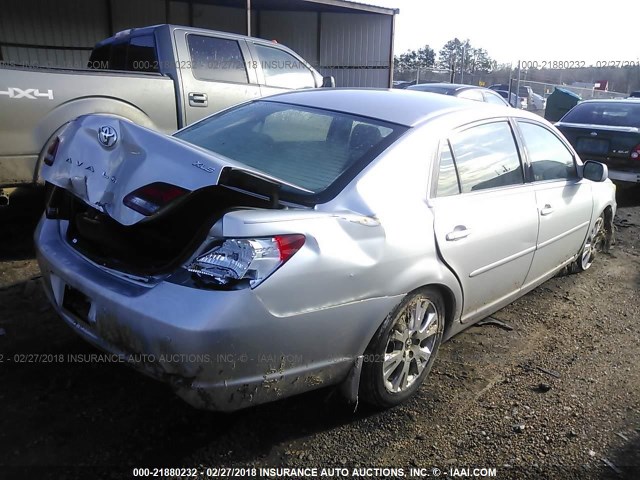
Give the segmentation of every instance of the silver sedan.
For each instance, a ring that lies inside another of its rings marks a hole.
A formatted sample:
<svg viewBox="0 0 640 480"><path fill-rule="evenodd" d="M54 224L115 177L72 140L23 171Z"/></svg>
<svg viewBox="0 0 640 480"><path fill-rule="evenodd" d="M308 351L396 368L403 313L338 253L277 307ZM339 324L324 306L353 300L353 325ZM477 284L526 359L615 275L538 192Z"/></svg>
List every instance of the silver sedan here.
<svg viewBox="0 0 640 480"><path fill-rule="evenodd" d="M430 370L442 342L528 292L563 269L579 271L590 267L597 252L610 246L616 193L603 164L582 161L556 128L538 116L523 111L422 92L334 89L289 93L242 104L166 136L113 116L93 115L78 118L67 127L47 151L42 172L48 188L48 206L34 236L45 289L58 314L83 338L145 373L169 383L184 400L200 408L229 411L326 386L338 386L347 398L385 407L399 404L417 391Z"/></svg>

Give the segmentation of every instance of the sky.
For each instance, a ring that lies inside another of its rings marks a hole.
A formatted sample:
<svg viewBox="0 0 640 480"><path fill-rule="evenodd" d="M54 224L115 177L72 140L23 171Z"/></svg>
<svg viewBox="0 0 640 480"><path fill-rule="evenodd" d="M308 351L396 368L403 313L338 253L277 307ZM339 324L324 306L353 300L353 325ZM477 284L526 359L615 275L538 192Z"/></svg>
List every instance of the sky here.
<svg viewBox="0 0 640 480"><path fill-rule="evenodd" d="M437 52L447 41L456 37L462 40L468 38L473 47L486 49L491 57L501 63L515 63L519 60L528 61L585 61L587 66L598 61L630 61L640 63L640 41L638 37L638 21L640 17L640 4L635 0L608 0L604 2L573 2L566 0L514 2L508 8L494 8L491 2L464 0L355 0L363 3L401 9L396 19L395 55L410 49L416 49L427 44ZM504 7L510 3L500 2L500 6Z"/></svg>

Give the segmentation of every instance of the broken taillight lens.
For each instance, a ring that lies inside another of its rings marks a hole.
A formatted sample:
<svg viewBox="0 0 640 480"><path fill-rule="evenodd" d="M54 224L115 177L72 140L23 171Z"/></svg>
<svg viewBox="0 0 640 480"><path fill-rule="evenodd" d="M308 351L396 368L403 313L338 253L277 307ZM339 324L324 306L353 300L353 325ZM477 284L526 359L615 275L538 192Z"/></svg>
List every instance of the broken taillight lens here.
<svg viewBox="0 0 640 480"><path fill-rule="evenodd" d="M228 239L196 258L192 263L187 266L187 270L206 283L210 283L214 285L225 286L245 279L252 288L257 286L290 259L305 244L305 236L298 234L289 235L278 235L268 238L242 239Z"/></svg>
<svg viewBox="0 0 640 480"><path fill-rule="evenodd" d="M173 185L161 182L157 182L140 188L130 193L123 199L123 203L128 207L146 216L153 215L166 206L189 193L189 190Z"/></svg>
<svg viewBox="0 0 640 480"><path fill-rule="evenodd" d="M60 138L56 137L55 139L49 146L43 160L46 166L52 166L55 160L60 143Z"/></svg>

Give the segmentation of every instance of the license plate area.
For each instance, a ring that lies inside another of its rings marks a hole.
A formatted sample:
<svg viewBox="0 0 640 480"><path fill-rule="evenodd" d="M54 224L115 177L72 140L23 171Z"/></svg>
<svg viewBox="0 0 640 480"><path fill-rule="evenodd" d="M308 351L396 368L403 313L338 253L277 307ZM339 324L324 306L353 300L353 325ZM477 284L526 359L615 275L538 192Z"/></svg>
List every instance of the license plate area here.
<svg viewBox="0 0 640 480"><path fill-rule="evenodd" d="M590 154L606 155L609 150L609 141L605 139L583 138L578 138L577 141L576 149L578 152Z"/></svg>
<svg viewBox="0 0 640 480"><path fill-rule="evenodd" d="M89 325L89 313L91 309L91 300L84 294L78 290L68 285L65 285L62 307L68 312L84 323Z"/></svg>

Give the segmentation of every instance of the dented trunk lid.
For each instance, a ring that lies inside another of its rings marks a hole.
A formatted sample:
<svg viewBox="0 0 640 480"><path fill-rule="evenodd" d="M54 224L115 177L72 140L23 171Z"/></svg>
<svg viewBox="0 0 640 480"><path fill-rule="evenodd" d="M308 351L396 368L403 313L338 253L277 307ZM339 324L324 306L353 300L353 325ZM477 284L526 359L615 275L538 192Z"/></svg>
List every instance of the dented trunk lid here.
<svg viewBox="0 0 640 480"><path fill-rule="evenodd" d="M47 182L68 191L88 205L107 215L124 226L132 225L148 218L126 206L123 201L128 194L144 186L159 182L171 184L192 191L219 184L223 170L252 174L279 184L290 185L247 166L170 136L153 131L117 117L106 115L89 115L77 118L60 136L60 142L53 164L42 166L41 177Z"/></svg>

